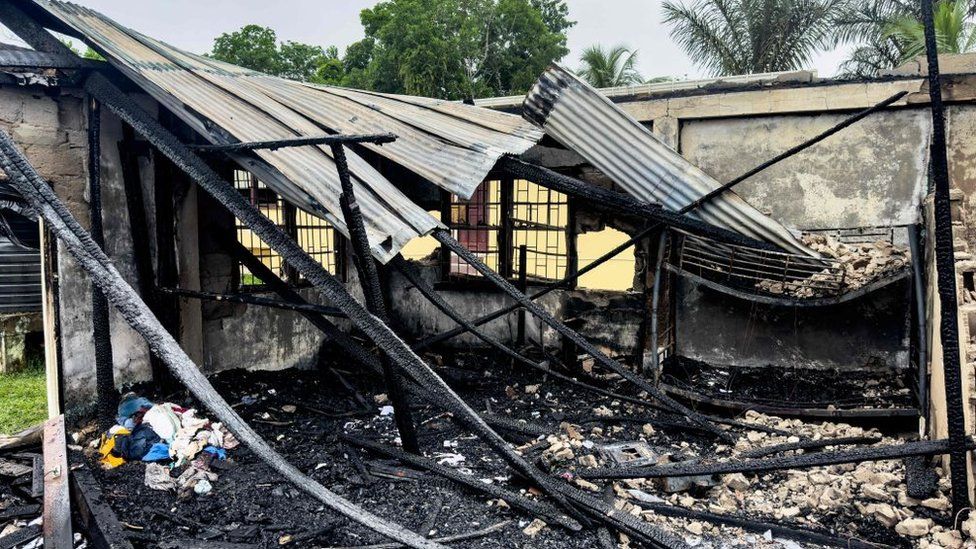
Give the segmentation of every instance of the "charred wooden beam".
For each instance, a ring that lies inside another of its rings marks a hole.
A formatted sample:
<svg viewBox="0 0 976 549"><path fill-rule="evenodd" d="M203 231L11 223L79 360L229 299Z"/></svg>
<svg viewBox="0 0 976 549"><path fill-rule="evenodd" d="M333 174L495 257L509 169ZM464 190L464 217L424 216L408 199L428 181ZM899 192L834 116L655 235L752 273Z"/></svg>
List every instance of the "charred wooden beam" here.
<svg viewBox="0 0 976 549"><path fill-rule="evenodd" d="M943 355L944 382L949 448L949 465L952 488L951 495L954 517L969 508L969 482L966 450L967 436L965 421L958 322L958 301L950 193L945 114L943 100L932 0L923 0L921 4L928 69L928 78L933 127L931 147L931 174L934 181L935 255L939 300L941 305L940 332Z"/></svg>
<svg viewBox="0 0 976 549"><path fill-rule="evenodd" d="M667 504L642 502L641 507L665 516L685 518L709 522L715 524L727 525L762 534L770 531L774 536L825 547L836 547L848 549L882 549L887 546L871 542L867 542L851 537L840 537L827 532L807 528L786 526L780 523L773 523L760 521L744 517L723 515L678 507Z"/></svg>
<svg viewBox="0 0 976 549"><path fill-rule="evenodd" d="M343 143L332 143L331 148L341 184L340 204L353 248L355 263L366 302L367 311L389 326L390 320L376 263L373 259L362 213L355 196L344 148ZM404 448L410 453L419 454L420 450L416 429L399 369L392 359L384 354L380 360L387 392L394 409L394 419Z"/></svg>
<svg viewBox="0 0 976 549"><path fill-rule="evenodd" d="M916 456L931 456L948 454L951 445L948 440L911 442L893 446L886 446L852 450L806 454L795 456L708 463L695 462L690 464L676 463L653 467L635 467L595 468L578 471L581 477L597 479L602 478L622 479L635 478L665 478L736 473L753 473L779 470L798 469L831 465L900 459ZM968 437L964 447L968 451L976 449L976 442Z"/></svg>
<svg viewBox="0 0 976 549"><path fill-rule="evenodd" d="M72 500L81 522L85 529L94 549L132 549L132 545L125 536L125 531L115 513L105 500L98 483L90 471L84 459L80 457L75 463L70 475Z"/></svg>
<svg viewBox="0 0 976 549"><path fill-rule="evenodd" d="M96 405L99 427L105 431L115 423L115 419L119 396L115 386L114 369L108 303L103 293L93 284L91 289L92 321L96 378ZM104 239L101 182L101 112L100 103L90 96L87 100L88 173L90 209L90 229L93 240L100 248L105 249Z"/></svg>
<svg viewBox="0 0 976 549"><path fill-rule="evenodd" d="M876 444L882 440L878 437L848 437L832 439L808 440L803 440L793 443L787 443L754 449L740 454L741 458L758 458L770 455L800 450L817 450L829 447L833 447Z"/></svg>

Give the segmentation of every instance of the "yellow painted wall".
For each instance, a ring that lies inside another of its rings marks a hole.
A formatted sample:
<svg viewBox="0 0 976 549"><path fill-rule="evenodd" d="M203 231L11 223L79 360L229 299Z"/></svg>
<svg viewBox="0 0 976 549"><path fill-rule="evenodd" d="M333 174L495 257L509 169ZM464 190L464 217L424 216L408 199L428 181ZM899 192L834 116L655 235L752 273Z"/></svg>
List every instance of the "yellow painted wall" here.
<svg viewBox="0 0 976 549"><path fill-rule="evenodd" d="M625 291L632 288L635 271L634 247L632 246L611 260L581 277L578 286L582 288ZM578 235L578 245L579 267L582 268L607 252L628 240L629 236L625 233L611 228L598 232L585 233Z"/></svg>

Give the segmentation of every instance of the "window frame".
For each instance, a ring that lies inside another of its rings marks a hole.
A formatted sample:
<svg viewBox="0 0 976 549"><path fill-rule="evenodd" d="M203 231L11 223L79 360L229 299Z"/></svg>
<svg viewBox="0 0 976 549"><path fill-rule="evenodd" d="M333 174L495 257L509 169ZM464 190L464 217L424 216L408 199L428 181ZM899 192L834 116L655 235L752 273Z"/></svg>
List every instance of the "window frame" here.
<svg viewBox="0 0 976 549"><path fill-rule="evenodd" d="M495 180L499 187L499 221L497 229L496 244L499 256L497 272L508 281L518 284L519 273L515 266L515 256L518 252L515 244L515 232L530 232L534 229L515 226L515 189L516 181L523 180L536 185L533 181L501 174L489 174L479 187ZM549 279L527 275L527 285L538 286L552 286L576 273L578 269L577 236L575 217L576 205L574 198L564 194L567 215L564 231L566 254L565 272L558 279ZM437 289L492 290L498 289L481 276L452 272L452 262L456 263L456 258L442 246L440 252L441 277L437 285ZM466 228L453 222L453 211L457 204L465 202L446 191L441 191L441 220L459 241L457 232ZM577 280L572 280L565 288L574 290L577 286ZM540 202L540 204L555 204L551 202ZM549 190L550 194L558 191Z"/></svg>
<svg viewBox="0 0 976 549"><path fill-rule="evenodd" d="M322 252L308 252L317 262L319 255L325 253L333 255L334 272L329 269L328 263L322 263L324 267L345 283L347 279L346 272L347 263L345 238L329 221L321 220L322 226L298 225L298 213L311 216L286 200L265 184L262 184L255 174L235 167L232 173L235 189L242 193L246 190L238 186L238 173L246 174L249 178L250 190L248 198L251 204L260 209L262 204L276 204L280 211L281 222L271 219L301 246L300 231L320 229L332 233L331 238L335 249ZM244 267L240 261L234 261L233 291L240 293L265 293L271 290L266 282L259 284L243 284ZM281 276L290 287L297 289L310 287L311 283L303 277L276 252L271 250L272 257L277 257L284 272ZM248 246L242 240L242 231L250 230L235 217L233 230L235 239L243 245ZM252 239L263 244L259 237L252 235ZM261 195L269 195L272 200L267 197L262 201ZM264 259L259 257L266 266Z"/></svg>

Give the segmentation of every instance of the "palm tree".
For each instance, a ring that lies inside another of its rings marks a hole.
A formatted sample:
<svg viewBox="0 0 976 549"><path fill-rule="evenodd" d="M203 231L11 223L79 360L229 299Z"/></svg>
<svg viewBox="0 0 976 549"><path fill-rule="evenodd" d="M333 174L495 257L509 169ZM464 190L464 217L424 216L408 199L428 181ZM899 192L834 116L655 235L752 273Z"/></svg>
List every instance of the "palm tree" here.
<svg viewBox="0 0 976 549"><path fill-rule="evenodd" d="M837 37L839 42L857 45L841 66L841 72L847 76L861 77L872 76L883 70L893 68L924 51L924 44L920 41L922 33L920 3L916 0L867 0L858 2L851 2L837 21ZM935 23L939 50L943 52L966 51L973 46L965 47L971 35L964 36L970 18L976 14L976 0L943 1L936 5Z"/></svg>
<svg viewBox="0 0 976 549"><path fill-rule="evenodd" d="M607 50L601 45L594 45L584 50L581 59L583 66L577 73L592 86L599 88L605 88L634 85L642 83L643 79L636 69L637 51L633 51L624 46L619 45Z"/></svg>
<svg viewBox="0 0 976 549"><path fill-rule="evenodd" d="M835 22L849 1L859 0L691 0L688 6L684 0L668 0L663 4L664 22L671 25L671 36L697 64L716 76L795 70L808 66L815 52L833 47L835 43Z"/></svg>
<svg viewBox="0 0 976 549"><path fill-rule="evenodd" d="M934 6L934 23L936 34L937 49L941 53L964 53L972 50L976 42L976 27L968 20L967 7L964 2L943 0ZM922 22L916 17L904 16L893 20L884 33L901 45L902 55L901 62L906 61L923 54L925 50L924 28Z"/></svg>

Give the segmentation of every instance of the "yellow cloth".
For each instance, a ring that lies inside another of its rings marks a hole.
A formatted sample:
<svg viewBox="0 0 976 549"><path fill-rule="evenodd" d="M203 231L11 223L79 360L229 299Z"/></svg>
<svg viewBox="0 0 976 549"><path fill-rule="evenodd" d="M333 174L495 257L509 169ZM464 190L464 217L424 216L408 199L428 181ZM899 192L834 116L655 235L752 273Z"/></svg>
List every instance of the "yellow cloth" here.
<svg viewBox="0 0 976 549"><path fill-rule="evenodd" d="M126 462L123 458L112 455L112 451L115 446L115 435L128 435L132 433L127 429L120 427L102 435L100 445L98 451L101 457L99 461L104 469L110 469L118 467Z"/></svg>

